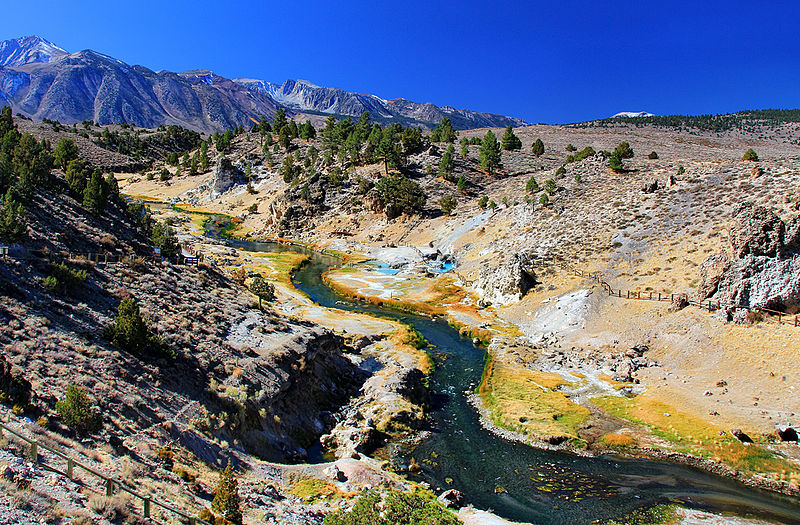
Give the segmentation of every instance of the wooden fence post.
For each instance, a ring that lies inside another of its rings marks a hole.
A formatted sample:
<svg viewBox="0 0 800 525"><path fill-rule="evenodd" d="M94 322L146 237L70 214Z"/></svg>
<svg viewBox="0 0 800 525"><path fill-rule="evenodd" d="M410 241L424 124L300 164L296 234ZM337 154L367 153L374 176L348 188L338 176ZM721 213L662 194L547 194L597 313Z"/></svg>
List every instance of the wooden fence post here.
<svg viewBox="0 0 800 525"><path fill-rule="evenodd" d="M30 458L33 463L38 465L38 445L36 442L32 442L30 448Z"/></svg>
<svg viewBox="0 0 800 525"><path fill-rule="evenodd" d="M110 498L113 494L114 486L114 481L110 478L106 480L106 496Z"/></svg>
<svg viewBox="0 0 800 525"><path fill-rule="evenodd" d="M70 458L68 458L67 461L67 473L66 471L67 476L71 481L73 478L74 461Z"/></svg>
<svg viewBox="0 0 800 525"><path fill-rule="evenodd" d="M144 498L143 501L143 514L145 518L150 518L150 499L148 498Z"/></svg>

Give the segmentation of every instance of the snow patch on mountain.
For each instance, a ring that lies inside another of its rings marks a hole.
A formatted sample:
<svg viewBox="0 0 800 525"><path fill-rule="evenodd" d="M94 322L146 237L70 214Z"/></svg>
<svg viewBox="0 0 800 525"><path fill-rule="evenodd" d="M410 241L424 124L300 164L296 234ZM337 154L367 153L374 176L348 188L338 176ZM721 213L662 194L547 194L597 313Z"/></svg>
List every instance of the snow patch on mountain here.
<svg viewBox="0 0 800 525"><path fill-rule="evenodd" d="M641 117L646 117L655 116L654 114L646 112L621 112L612 116L611 118L617 118L624 117L622 118Z"/></svg>
<svg viewBox="0 0 800 525"><path fill-rule="evenodd" d="M36 36L29 36L0 42L0 67L10 66L12 67L37 62L50 62L55 59L67 54L67 51L40 37Z"/></svg>

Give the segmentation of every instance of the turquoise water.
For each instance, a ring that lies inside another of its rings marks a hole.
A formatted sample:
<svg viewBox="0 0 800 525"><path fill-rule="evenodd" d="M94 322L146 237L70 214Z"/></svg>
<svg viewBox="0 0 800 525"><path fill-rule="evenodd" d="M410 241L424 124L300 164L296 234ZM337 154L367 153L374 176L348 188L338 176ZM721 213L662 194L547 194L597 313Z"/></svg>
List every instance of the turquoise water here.
<svg viewBox="0 0 800 525"><path fill-rule="evenodd" d="M798 499L748 487L729 479L683 465L649 460L612 457L583 457L569 453L543 450L499 438L482 428L475 410L469 405L465 391L472 391L481 377L484 353L442 321L407 315L343 300L322 283L320 273L339 263L337 259L296 247L269 243L234 242L237 247L254 251L304 251L312 254L311 262L295 273L294 284L322 306L390 315L414 325L431 344L430 351L438 366L430 379L433 431L417 448L407 454L423 467L418 479L440 488L455 488L465 493L468 502L509 519L544 524L587 524L599 519L619 518L631 511L658 503L677 502L686 506L720 513L760 518L779 523L800 523L800 503Z"/></svg>

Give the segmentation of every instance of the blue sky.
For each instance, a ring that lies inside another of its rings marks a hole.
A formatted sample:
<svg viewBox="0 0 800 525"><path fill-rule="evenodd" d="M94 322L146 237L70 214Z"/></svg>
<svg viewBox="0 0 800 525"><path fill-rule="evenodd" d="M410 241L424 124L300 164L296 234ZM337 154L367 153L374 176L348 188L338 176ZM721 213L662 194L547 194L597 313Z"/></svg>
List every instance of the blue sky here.
<svg viewBox="0 0 800 525"><path fill-rule="evenodd" d="M133 64L176 71L199 68L210 69L223 76L258 78L280 82L288 78L301 78L347 90L517 116L532 122L562 123L605 117L622 110L672 114L722 113L754 108L800 108L800 1L640 1L458 2L336 2L194 1L144 0L135 2L43 1L30 6L17 1L0 16L0 39L37 34L71 51L91 48Z"/></svg>

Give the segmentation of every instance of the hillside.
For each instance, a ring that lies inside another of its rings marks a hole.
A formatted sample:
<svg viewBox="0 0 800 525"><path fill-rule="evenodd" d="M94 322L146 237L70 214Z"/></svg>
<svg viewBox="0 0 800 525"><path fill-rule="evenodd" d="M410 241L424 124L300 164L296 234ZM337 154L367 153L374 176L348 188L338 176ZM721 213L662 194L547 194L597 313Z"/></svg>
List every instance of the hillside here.
<svg viewBox="0 0 800 525"><path fill-rule="evenodd" d="M786 494L798 494L800 455L789 431L799 424L792 385L800 380L796 356L797 328L785 322L800 311L799 131L793 123L762 121L756 129L677 129L620 121L608 126L536 126L459 131L446 119L431 132L359 118L299 126L279 110L270 125L204 137L176 127L149 130L127 126L66 126L11 118L8 108L1 114L0 189L15 202L3 201L1 233L11 256L0 261L3 414L14 428L74 452L80 460L195 514L210 507L219 470L229 462L236 468L246 520L317 524L337 509L350 508L367 489L414 489L417 498L449 494L452 480L426 486L417 475L449 460L432 454L417 463L404 454L435 432L433 415L450 398L467 395L486 428L498 435L546 448L670 458ZM440 317L488 352L481 382L431 394L432 374L445 357L405 324L333 302L329 308L297 289L292 275L310 261L309 247L325 251L323 282L342 294L371 304ZM12 463L27 448L12 438L5 445L8 483L0 500L0 515L21 522L27 509L58 508L61 516L137 515L120 500L99 500L72 481L48 481L42 469ZM59 407L73 385L85 391L99 419L77 427ZM288 239L298 243L251 252L201 234L211 231L242 239ZM128 344L117 332L125 323L120 306L138 304L144 328L131 329L147 343ZM272 288L262 307L250 291L262 277ZM178 264L177 254L203 254L197 266ZM497 164L487 163L491 134L497 137ZM459 519L496 519L463 508ZM675 301L628 300L630 292L641 299L658 293ZM558 492L545 504L569 505ZM688 524L698 515L673 509ZM740 160L751 147L759 160ZM153 260L154 247L169 259Z"/></svg>
<svg viewBox="0 0 800 525"><path fill-rule="evenodd" d="M227 155L235 171L251 173L250 183L218 168L196 177L173 176L168 185L136 175L124 181L125 190L238 217L239 234L249 238L289 237L347 253L359 254L401 270L397 278L362 272L328 277L339 291L374 300L439 314L491 341L492 374L485 379L482 401L490 404L492 422L534 441L577 439L595 449L606 449L618 433L641 450L682 451L702 458L715 453L723 464L745 468L717 450L714 436L721 431L720 446L729 446L732 429L743 429L788 461L777 471L762 472L770 479L797 481L796 449L775 444L776 430L796 425L797 404L786 387L800 379L792 350L797 330L769 319L751 326L725 323L737 310L704 313L691 307L668 313L668 305L611 298L592 282L536 262L553 258L597 274L613 288L642 293L685 294L694 300L723 297L708 288L708 259L750 233L736 233L743 202L763 206L777 214L766 227L786 234L783 259L759 259L752 264L783 267L781 290L755 278L739 286L735 304L781 309L790 320L797 312L800 281L788 265L797 264L795 234L798 212L797 129L793 123L762 122L757 131L686 129L679 131L621 122L609 127L535 126L516 130L522 149L501 152L502 167L493 177L478 168L479 145L456 146L453 169L443 177L437 174L448 144L426 142L406 155L398 171L421 187L427 198L415 211L394 218L377 190L386 171L382 164L336 161L326 165L322 152L330 148L328 139L293 142L288 156L276 145L265 162L258 136L239 135ZM578 426L519 425L549 412L545 407L520 408L517 394L500 394L532 374L546 372L562 376L553 391L556 399L591 409ZM678 443L693 431L706 437L687 449L658 438L668 425L658 413L678 414L673 424L694 428L672 438ZM606 154L627 141L635 154L618 174L609 169ZM464 288L459 303L433 293L444 285ZM456 273L437 278L431 271L441 261L454 261ZM647 360L628 363L629 348L647 348ZM441 199L452 195L457 201L453 215L442 213ZM621 389L636 396L628 408L613 397ZM587 146L595 152L582 160L564 161ZM461 131L460 140L483 137L487 130ZM543 156L529 153L537 137L546 144ZM740 160L749 147L758 151L758 162ZM538 190L526 191L531 176L538 182ZM542 190L550 178L555 182L550 192ZM287 173L287 161L298 169Z"/></svg>

